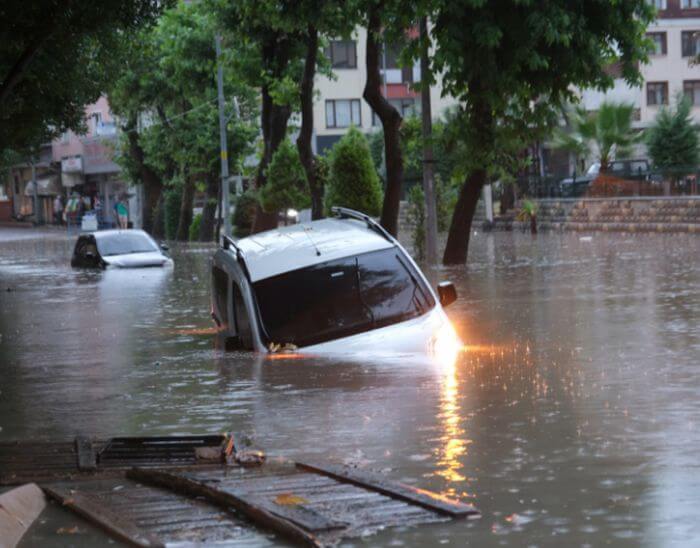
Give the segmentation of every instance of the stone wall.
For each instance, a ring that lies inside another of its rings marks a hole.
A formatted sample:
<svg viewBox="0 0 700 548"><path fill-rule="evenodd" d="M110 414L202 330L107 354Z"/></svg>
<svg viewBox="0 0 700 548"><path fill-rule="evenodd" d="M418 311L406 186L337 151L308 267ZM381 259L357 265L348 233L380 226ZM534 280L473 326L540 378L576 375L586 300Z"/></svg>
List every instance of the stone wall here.
<svg viewBox="0 0 700 548"><path fill-rule="evenodd" d="M538 207L538 228L556 230L644 232L685 232L700 233L700 195L686 197L635 197L613 198L557 199L546 199L536 200ZM511 212L496 219L493 228L497 230L529 229L529 223L523 223L515 220L515 213Z"/></svg>

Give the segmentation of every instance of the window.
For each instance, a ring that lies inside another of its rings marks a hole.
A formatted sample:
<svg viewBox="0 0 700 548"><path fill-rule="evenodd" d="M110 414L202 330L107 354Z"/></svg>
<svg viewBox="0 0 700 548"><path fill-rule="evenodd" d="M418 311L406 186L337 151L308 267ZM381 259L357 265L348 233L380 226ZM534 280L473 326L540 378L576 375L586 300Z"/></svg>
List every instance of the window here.
<svg viewBox="0 0 700 548"><path fill-rule="evenodd" d="M254 285L263 330L268 342L287 343L304 346L352 335L403 321L422 315L435 305L432 295L413 268L395 247L325 262L258 281Z"/></svg>
<svg viewBox="0 0 700 548"><path fill-rule="evenodd" d="M336 41L331 41L329 45L326 49L326 55L331 61L332 68L357 68L356 43L354 40L338 40Z"/></svg>
<svg viewBox="0 0 700 548"><path fill-rule="evenodd" d="M666 0L648 0L650 5L654 7L658 10L663 10L667 9L667 4Z"/></svg>
<svg viewBox="0 0 700 548"><path fill-rule="evenodd" d="M700 0L682 0L681 2L681 6L683 9L696 8L700 8Z"/></svg>
<svg viewBox="0 0 700 548"><path fill-rule="evenodd" d="M655 55L667 55L667 43L666 32L654 32L652 33L648 33L647 36L653 43L654 47L652 54Z"/></svg>
<svg viewBox="0 0 700 548"><path fill-rule="evenodd" d="M253 350L253 341L251 328L248 313L240 289L236 282L233 285L233 304L235 329L238 339L238 348L246 350Z"/></svg>
<svg viewBox="0 0 700 548"><path fill-rule="evenodd" d="M132 231L124 232L100 237L97 242L98 248L102 256L111 256L124 254L143 253L158 251L158 247L155 243L149 236L142 232Z"/></svg>
<svg viewBox="0 0 700 548"><path fill-rule="evenodd" d="M658 105L668 105L668 82L649 82L647 85L647 103L649 106Z"/></svg>
<svg viewBox="0 0 700 548"><path fill-rule="evenodd" d="M421 111L420 99L410 98L405 98L403 99L389 99L389 103L396 108L403 118L419 115ZM381 122L376 113L372 112L372 126L380 126Z"/></svg>
<svg viewBox="0 0 700 548"><path fill-rule="evenodd" d="M212 268L212 281L214 297L213 298L213 312L219 326L228 326L228 309L227 305L228 299L228 284L229 286L228 276L226 272L216 267Z"/></svg>
<svg viewBox="0 0 700 548"><path fill-rule="evenodd" d="M700 106L700 80L694 80L690 81L684 81L683 86L684 95L688 98L693 106Z"/></svg>
<svg viewBox="0 0 700 548"><path fill-rule="evenodd" d="M346 128L352 125L361 126L361 120L360 99L353 99L349 100L326 100L326 128Z"/></svg>
<svg viewBox="0 0 700 548"><path fill-rule="evenodd" d="M700 54L700 31L682 31L681 37L682 43L682 57L693 57Z"/></svg>

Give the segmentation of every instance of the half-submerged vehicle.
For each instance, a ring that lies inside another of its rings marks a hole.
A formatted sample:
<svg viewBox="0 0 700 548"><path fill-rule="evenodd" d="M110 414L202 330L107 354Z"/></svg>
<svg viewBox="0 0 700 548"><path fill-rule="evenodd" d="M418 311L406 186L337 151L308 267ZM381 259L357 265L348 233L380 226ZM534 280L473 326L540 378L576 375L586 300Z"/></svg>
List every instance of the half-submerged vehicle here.
<svg viewBox="0 0 700 548"><path fill-rule="evenodd" d="M236 240L226 237L212 259L212 316L228 348L266 352L290 349L312 354L331 353L354 353L366 350L395 353L427 353L437 355L456 350L461 344L443 309L458 298L452 282L439 283L437 296L418 267L402 246L368 215L350 209L337 207L332 210L335 217L283 227Z"/></svg>
<svg viewBox="0 0 700 548"><path fill-rule="evenodd" d="M105 268L109 267L124 268L159 267L172 266L173 260L166 254L168 247L164 244L158 245L145 231L136 229L127 229L123 230L110 230L98 231L82 235L78 237L71 260L71 266L85 268Z"/></svg>

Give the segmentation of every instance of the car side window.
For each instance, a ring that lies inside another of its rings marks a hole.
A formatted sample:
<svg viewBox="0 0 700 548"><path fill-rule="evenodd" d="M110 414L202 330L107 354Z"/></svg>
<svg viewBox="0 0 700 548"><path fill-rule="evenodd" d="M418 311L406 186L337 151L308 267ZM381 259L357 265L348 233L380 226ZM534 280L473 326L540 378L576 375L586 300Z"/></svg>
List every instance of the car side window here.
<svg viewBox="0 0 700 548"><path fill-rule="evenodd" d="M235 281L232 285L232 292L235 326L241 348L247 350L253 350L253 340L250 320L240 288Z"/></svg>
<svg viewBox="0 0 700 548"><path fill-rule="evenodd" d="M212 281L214 288L214 296L215 312L220 325L228 326L229 322L227 305L229 292L228 291L229 282L228 275L221 269L214 267L212 270Z"/></svg>

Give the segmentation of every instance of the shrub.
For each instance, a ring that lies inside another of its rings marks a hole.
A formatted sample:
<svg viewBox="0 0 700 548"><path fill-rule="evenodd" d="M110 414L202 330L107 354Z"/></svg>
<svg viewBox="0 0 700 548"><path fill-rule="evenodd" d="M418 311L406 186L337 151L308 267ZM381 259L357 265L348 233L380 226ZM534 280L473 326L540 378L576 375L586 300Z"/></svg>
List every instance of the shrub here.
<svg viewBox="0 0 700 548"><path fill-rule="evenodd" d="M167 240L174 240L176 236L179 220L180 211L182 198L180 189L171 189L165 192L164 207L164 215L165 235Z"/></svg>
<svg viewBox="0 0 700 548"><path fill-rule="evenodd" d="M332 206L343 206L358 210L373 216L379 215L381 209L382 199L381 185L371 158L370 152L366 138L360 131L353 127L347 133L333 148L330 154L330 179L325 198L325 207L329 211Z"/></svg>
<svg viewBox="0 0 700 548"><path fill-rule="evenodd" d="M232 221L234 236L239 237L243 237L248 236L251 232L256 206L258 203L258 199L256 191L252 189L248 189L236 198L235 203L235 209L232 215Z"/></svg>
<svg viewBox="0 0 700 548"><path fill-rule="evenodd" d="M194 217L192 222L189 228L189 241L198 241L199 239L200 226L202 221L202 214L198 212Z"/></svg>
<svg viewBox="0 0 700 548"><path fill-rule="evenodd" d="M285 211L289 208L302 209L310 206L310 193L305 172L300 160L297 148L286 138L275 152L266 173L267 181L260 193L260 201L262 209L269 213L275 213L281 211Z"/></svg>
<svg viewBox="0 0 700 548"><path fill-rule="evenodd" d="M412 240L414 256L420 262L424 259L425 247L425 216L424 193L421 185L413 185L408 192L408 219L413 228Z"/></svg>

